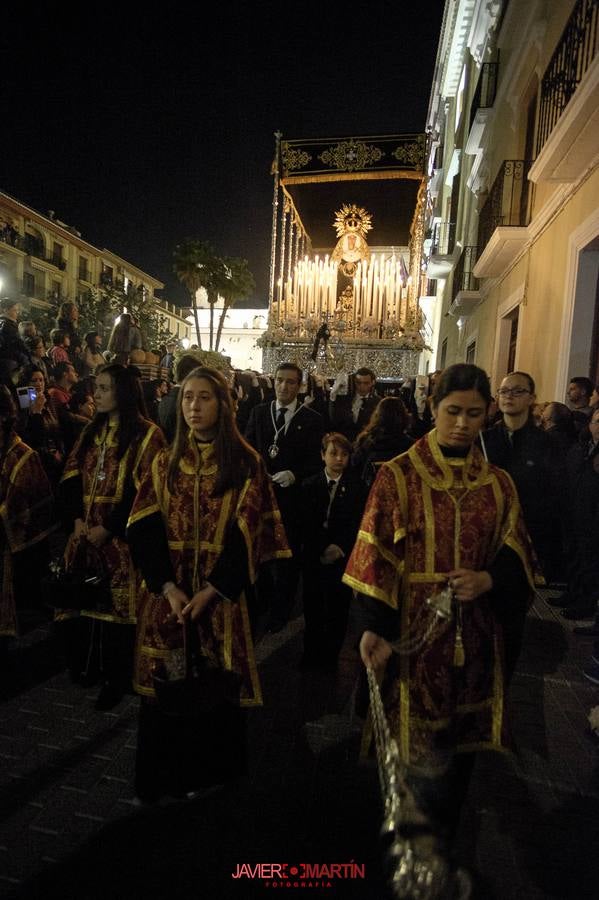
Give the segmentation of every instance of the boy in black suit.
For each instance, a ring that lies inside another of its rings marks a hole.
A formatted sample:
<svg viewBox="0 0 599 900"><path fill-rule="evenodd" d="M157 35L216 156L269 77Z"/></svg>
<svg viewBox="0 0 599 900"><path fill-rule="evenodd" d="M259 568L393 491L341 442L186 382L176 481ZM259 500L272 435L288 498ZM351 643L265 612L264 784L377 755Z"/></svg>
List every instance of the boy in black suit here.
<svg viewBox="0 0 599 900"><path fill-rule="evenodd" d="M321 454L325 469L304 481L302 487L303 554L302 558L304 615L305 619L304 652L301 663L301 668L321 668L334 671L346 631L351 589L341 582L347 560L354 545L366 498L366 489L349 468L352 447L349 440L341 433L333 432L323 436Z"/></svg>

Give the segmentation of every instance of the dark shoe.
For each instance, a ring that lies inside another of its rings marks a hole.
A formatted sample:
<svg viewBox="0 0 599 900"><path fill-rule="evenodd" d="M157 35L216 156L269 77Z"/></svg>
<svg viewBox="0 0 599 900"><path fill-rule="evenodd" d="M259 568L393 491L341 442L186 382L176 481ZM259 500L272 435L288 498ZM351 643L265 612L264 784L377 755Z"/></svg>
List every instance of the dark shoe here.
<svg viewBox="0 0 599 900"><path fill-rule="evenodd" d="M577 605L568 607L562 610L560 614L565 620L577 620L594 618L596 611L596 602L591 606L581 606Z"/></svg>
<svg viewBox="0 0 599 900"><path fill-rule="evenodd" d="M599 664L596 660L592 659L590 664L583 671L583 675L586 679L594 684L599 685Z"/></svg>
<svg viewBox="0 0 599 900"><path fill-rule="evenodd" d="M595 637L599 637L599 624L596 622L591 625L574 626L573 633L579 636Z"/></svg>
<svg viewBox="0 0 599 900"><path fill-rule="evenodd" d="M106 682L102 687L95 703L95 709L99 711L107 711L115 707L122 699L125 691L108 682Z"/></svg>

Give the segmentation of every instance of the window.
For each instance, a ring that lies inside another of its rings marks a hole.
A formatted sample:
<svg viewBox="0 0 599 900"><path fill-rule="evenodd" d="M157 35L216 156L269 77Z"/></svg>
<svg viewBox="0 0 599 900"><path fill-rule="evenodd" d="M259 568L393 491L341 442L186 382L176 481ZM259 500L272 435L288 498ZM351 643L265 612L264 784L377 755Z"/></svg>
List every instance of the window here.
<svg viewBox="0 0 599 900"><path fill-rule="evenodd" d="M62 251L64 246L56 242L53 243L52 261L55 265L60 266L63 261Z"/></svg>
<svg viewBox="0 0 599 900"><path fill-rule="evenodd" d="M466 352L466 363L471 364L475 364L476 350L476 341L472 341L467 347Z"/></svg>
<svg viewBox="0 0 599 900"><path fill-rule="evenodd" d="M442 370L446 368L447 350L447 338L445 338L442 343L441 352L440 363L440 367Z"/></svg>
<svg viewBox="0 0 599 900"><path fill-rule="evenodd" d="M23 278L23 293L27 296L31 297L35 296L35 278L33 274L24 271Z"/></svg>
<svg viewBox="0 0 599 900"><path fill-rule="evenodd" d="M103 284L112 284L114 272L112 267L102 263L102 270L100 278L100 282Z"/></svg>
<svg viewBox="0 0 599 900"><path fill-rule="evenodd" d="M88 259L80 255L79 260L79 280L85 281L89 281L89 276Z"/></svg>
<svg viewBox="0 0 599 900"><path fill-rule="evenodd" d="M35 256L40 259L43 255L44 248L43 241L35 235L29 233L25 233L24 238L25 252L29 255Z"/></svg>

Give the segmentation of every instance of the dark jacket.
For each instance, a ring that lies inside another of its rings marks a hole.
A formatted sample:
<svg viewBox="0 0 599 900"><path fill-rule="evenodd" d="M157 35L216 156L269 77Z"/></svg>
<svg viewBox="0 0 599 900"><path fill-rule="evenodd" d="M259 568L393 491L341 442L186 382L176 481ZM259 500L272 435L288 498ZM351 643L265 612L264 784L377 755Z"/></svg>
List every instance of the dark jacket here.
<svg viewBox="0 0 599 900"><path fill-rule="evenodd" d="M530 420L527 424L514 432L511 443L503 421L484 433L483 437L489 461L507 471L513 479L516 486L528 530L542 566L547 566L555 552L556 538L560 532L559 514L560 510L560 467L554 444L545 432L536 426Z"/></svg>
<svg viewBox="0 0 599 900"><path fill-rule="evenodd" d="M350 395L339 396L333 401L329 401L329 419L332 430L340 432L353 442L357 436L368 424L373 413L382 398L375 393L365 398L359 411L357 422L354 422L352 405L355 397Z"/></svg>
<svg viewBox="0 0 599 900"><path fill-rule="evenodd" d="M275 409L275 401L256 405L251 412L245 435L250 444L254 447L264 460L268 473L272 475L280 471L289 470L295 477L295 484L285 488L273 483L275 494L281 513L289 541L293 550L301 539L301 524L299 520L300 506L300 486L303 480L314 474L322 467L321 452L321 442L323 434L323 425L321 416L309 407L299 405L285 432L280 433L278 440L278 454L273 459L269 453L269 448L273 445L275 432L273 421Z"/></svg>
<svg viewBox="0 0 599 900"><path fill-rule="evenodd" d="M331 544L335 544L341 548L345 555L343 563L344 568L355 542L367 495L366 489L351 471L343 474L338 484L327 521L327 513L330 498L325 470L303 481L301 492L302 505L303 555L304 563L309 566L317 565L322 552Z"/></svg>
<svg viewBox="0 0 599 900"><path fill-rule="evenodd" d="M383 433L370 435L356 446L352 455L352 465L359 476L366 485L370 486L374 480L377 468L383 462L389 461L409 449L413 442L412 438L404 433L395 435Z"/></svg>
<svg viewBox="0 0 599 900"><path fill-rule="evenodd" d="M17 323L6 316L0 316L0 359L10 360L16 363L17 367L21 368L30 364L30 355L27 347L25 343L19 335Z"/></svg>

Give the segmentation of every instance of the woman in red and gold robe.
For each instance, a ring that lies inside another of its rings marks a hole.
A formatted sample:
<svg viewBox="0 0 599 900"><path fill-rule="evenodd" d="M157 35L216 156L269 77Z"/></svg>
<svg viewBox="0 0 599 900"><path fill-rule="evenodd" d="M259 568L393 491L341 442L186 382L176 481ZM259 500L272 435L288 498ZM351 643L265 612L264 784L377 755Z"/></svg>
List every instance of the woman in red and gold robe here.
<svg viewBox="0 0 599 900"><path fill-rule="evenodd" d="M56 526L53 516L52 491L38 454L18 437L14 430L17 416L15 404L9 391L4 385L0 386L0 638L10 638L18 633L15 597L15 587L22 589L22 593L39 590L39 585L35 581L47 560L47 538ZM30 602L36 598L27 597Z"/></svg>
<svg viewBox="0 0 599 900"><path fill-rule="evenodd" d="M492 395L485 371L471 365L459 364L446 369L437 385L433 405L437 427L406 452L382 467L373 486L344 580L360 594L365 611L360 649L364 664L380 671L391 657L391 640L399 634L399 657L394 657L387 673L386 709L391 730L424 808L450 834L454 831L470 777L474 750L506 748L505 685L514 668L533 583L535 562L514 485L507 473L487 463L475 442ZM449 586L453 594L450 617L436 620L426 600ZM402 654L401 641L418 649Z"/></svg>
<svg viewBox="0 0 599 900"><path fill-rule="evenodd" d="M183 625L189 617L198 631L201 653L215 666L241 675L240 707L261 705L262 700L244 588L254 583L261 563L290 555L274 494L262 461L237 431L229 389L221 374L209 368L197 368L183 382L179 391L177 432L172 447L158 454L138 493L129 522L128 537L145 582L139 615L135 667L135 688L142 696L136 769L136 794L147 802L168 794L180 796L242 773L245 767L244 720L240 709L229 705L191 720L165 716L156 701L152 675L166 671L183 642Z"/></svg>
<svg viewBox="0 0 599 900"><path fill-rule="evenodd" d="M95 390L96 414L69 455L60 485L60 497L67 529L71 532L65 553L67 563L73 558L82 536L98 550L110 579L112 607L100 610L82 610L81 615L92 627L86 628L76 613L58 612L57 620L70 620L66 628L76 641L67 640L69 667L76 678L84 664L89 676L96 655L103 683L96 705L98 709L110 709L131 686L133 650L140 580L133 566L125 533L127 520L142 477L165 442L161 429L140 414L141 389L138 378L124 366L110 365L103 368L96 378Z"/></svg>

